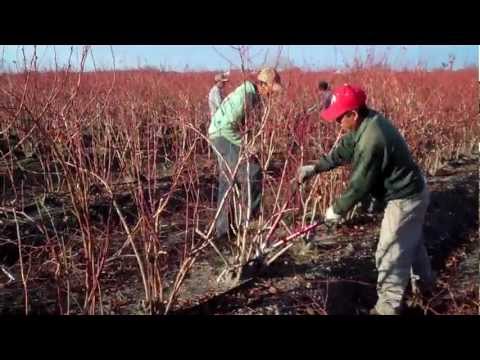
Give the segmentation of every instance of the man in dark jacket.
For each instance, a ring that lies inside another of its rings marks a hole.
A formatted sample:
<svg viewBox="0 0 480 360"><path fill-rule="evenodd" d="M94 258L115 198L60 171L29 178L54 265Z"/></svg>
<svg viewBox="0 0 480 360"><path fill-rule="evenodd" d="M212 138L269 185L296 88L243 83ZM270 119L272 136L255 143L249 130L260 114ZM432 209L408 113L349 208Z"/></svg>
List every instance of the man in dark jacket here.
<svg viewBox="0 0 480 360"><path fill-rule="evenodd" d="M320 114L323 119L329 122L337 121L347 133L340 141L338 146L327 155L322 156L316 164L300 167L297 176L300 183L317 174L348 163L352 163L352 174L347 190L326 210L325 222L338 222L356 204L370 194L375 198L387 203L381 227L380 237L375 256L378 273L378 301L371 314L399 314L403 304L404 293L409 281L412 280L412 285L423 286L425 290L430 287L433 281L430 263L423 241L423 226L425 214L429 203L429 194L424 176L412 157L404 139L391 122L379 113L366 107L366 96L363 90L354 86L344 85L334 91L330 107Z"/></svg>
<svg viewBox="0 0 480 360"><path fill-rule="evenodd" d="M319 82L318 86L319 94L318 103L314 105L307 110L307 114L309 114L316 111L322 111L328 108L330 105L332 97L332 93L327 82L323 80Z"/></svg>

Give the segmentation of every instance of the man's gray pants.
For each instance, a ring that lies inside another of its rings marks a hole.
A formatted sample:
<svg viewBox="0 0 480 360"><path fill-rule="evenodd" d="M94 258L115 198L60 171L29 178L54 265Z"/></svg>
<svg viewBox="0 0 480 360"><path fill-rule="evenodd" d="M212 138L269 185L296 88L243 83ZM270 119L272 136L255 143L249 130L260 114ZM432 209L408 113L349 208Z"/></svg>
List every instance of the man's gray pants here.
<svg viewBox="0 0 480 360"><path fill-rule="evenodd" d="M379 314L390 315L398 314L402 305L405 290L410 279L415 280L420 280L418 284L423 284L427 287L432 285L433 281L430 261L425 248L423 236L423 227L425 216L429 203L429 192L425 184L424 191L415 197L388 201L381 227L379 242L375 256L378 273L377 289L378 299L375 309Z"/></svg>
<svg viewBox="0 0 480 360"><path fill-rule="evenodd" d="M262 172L258 161L251 159L248 162L244 160L240 165L235 177L235 184L240 188L242 203L242 212L244 215L247 211L248 198L250 200L250 220L257 216L261 204L262 186ZM240 152L240 147L231 143L223 137L218 137L211 140L217 151L216 152L219 166L218 183L217 210L220 205L231 184L231 177L239 160ZM234 189L232 189L229 194L222 208L215 224L216 230L216 237L228 236L230 226L229 217L229 213L232 207L232 194ZM239 219L242 224L247 219ZM250 198L248 195L249 184L250 186Z"/></svg>

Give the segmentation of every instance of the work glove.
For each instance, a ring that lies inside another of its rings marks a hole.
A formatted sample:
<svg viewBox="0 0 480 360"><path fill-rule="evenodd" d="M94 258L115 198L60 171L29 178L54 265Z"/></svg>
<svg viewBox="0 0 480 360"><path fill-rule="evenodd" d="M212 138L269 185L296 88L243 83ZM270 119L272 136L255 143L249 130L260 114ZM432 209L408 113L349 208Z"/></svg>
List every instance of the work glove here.
<svg viewBox="0 0 480 360"><path fill-rule="evenodd" d="M299 167L297 173L297 180L300 184L304 182L315 175L316 173L315 166L313 165L308 165Z"/></svg>
<svg viewBox="0 0 480 360"><path fill-rule="evenodd" d="M333 225L339 223L342 218L342 216L338 214L337 215L333 209L333 206L330 206L327 210L325 214L324 220L327 225Z"/></svg>

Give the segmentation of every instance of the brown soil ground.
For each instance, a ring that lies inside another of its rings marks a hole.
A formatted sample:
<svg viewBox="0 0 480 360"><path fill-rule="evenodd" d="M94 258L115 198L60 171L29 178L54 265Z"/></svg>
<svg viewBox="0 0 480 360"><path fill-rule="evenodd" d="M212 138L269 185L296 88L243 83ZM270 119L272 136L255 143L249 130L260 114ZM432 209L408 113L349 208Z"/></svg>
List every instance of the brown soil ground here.
<svg viewBox="0 0 480 360"><path fill-rule="evenodd" d="M201 255L188 276L180 292L180 299L172 314L337 314L345 315L366 314L376 301L374 254L382 215L359 214L353 221L337 229L333 241L326 243L306 246L300 241L268 268L261 276L230 291L228 286L219 284L215 280L222 269L222 262L210 249ZM426 244L434 269L438 274L435 291L431 297L420 302L407 298L410 308L407 314L479 314L479 157L475 155L448 162L433 176L428 179L432 197L425 225ZM141 304L143 290L134 259L130 256L125 256L107 265L102 280L104 314L143 314L144 310ZM35 314L55 314L66 308L64 289L59 289L54 285L49 264L44 264L41 269L29 278L29 312ZM4 264L18 280L3 287L6 277L0 271L0 314L23 314L25 299L18 264L16 246L12 244L0 246L0 264ZM175 202L171 210L170 234L165 240L171 250L171 262L177 261L183 241L183 224L175 221L176 207ZM80 313L83 280L80 270L77 276L72 276L69 284L71 313ZM2 238L15 239L11 228L3 224ZM204 197L211 196L212 188L205 185ZM61 199L50 199L57 207L63 203ZM167 283L172 281L173 274L167 274ZM34 241L37 234L32 230L30 235ZM321 236L324 229L319 228L317 235ZM99 202L98 213L103 211ZM124 239L118 239L119 243L123 243Z"/></svg>

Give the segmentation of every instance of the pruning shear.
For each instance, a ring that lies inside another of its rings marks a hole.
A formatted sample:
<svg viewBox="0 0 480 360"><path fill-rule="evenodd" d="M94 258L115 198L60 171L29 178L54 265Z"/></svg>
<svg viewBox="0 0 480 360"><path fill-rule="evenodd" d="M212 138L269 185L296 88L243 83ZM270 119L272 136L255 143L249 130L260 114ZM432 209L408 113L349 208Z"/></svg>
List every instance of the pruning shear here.
<svg viewBox="0 0 480 360"><path fill-rule="evenodd" d="M243 280L251 278L260 273L281 255L293 245L293 241L301 237L306 234L310 234L314 229L322 225L325 225L327 230L327 235L331 235L336 228L336 224L322 220L311 224L297 231L283 239L279 240L275 242L241 267L240 271L241 271L240 279ZM275 254L271 255L274 251L286 244L287 244ZM311 241L311 237L307 236L307 243Z"/></svg>

